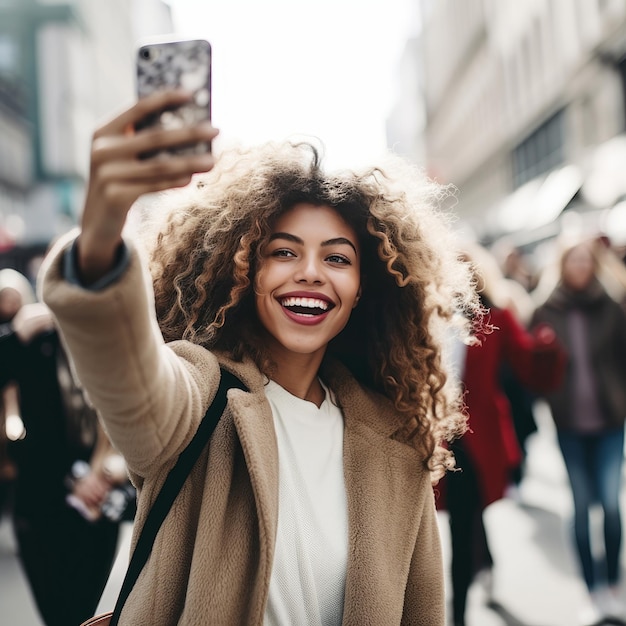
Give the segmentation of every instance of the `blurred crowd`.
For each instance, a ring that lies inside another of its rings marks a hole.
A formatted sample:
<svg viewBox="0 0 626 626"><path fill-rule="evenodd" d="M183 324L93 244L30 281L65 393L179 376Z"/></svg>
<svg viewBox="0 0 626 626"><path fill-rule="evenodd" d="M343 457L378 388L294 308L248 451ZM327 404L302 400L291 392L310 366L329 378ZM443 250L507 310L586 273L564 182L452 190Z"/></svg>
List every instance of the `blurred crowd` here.
<svg viewBox="0 0 626 626"><path fill-rule="evenodd" d="M458 471L448 475L439 493L439 506L448 510L451 540L451 614L454 626L465 626L468 589L478 579L486 590L487 602L492 602L494 564L482 516L486 506L503 497L515 497L524 473L527 438L538 429L533 410L539 398L548 404L571 488L574 506L571 541L588 595L578 601L579 625L623 623L626 618L620 559L622 535L620 500L624 454L624 423L626 416L626 274L624 248L614 246L606 236L560 237L552 242L551 258L539 269L533 257L503 241L490 248L468 243L467 258L474 265L483 302L490 311L491 328L456 359L455 370L465 390L470 431L454 444ZM599 558L591 551L590 512L597 503L603 512L603 551Z"/></svg>
<svg viewBox="0 0 626 626"><path fill-rule="evenodd" d="M77 625L93 615L109 575L117 549L120 521L133 518L135 493L128 480L124 460L113 449L84 393L77 382L49 310L36 299L33 285L25 276L10 268L0 270L0 387L2 391L0 410L0 513L10 518L18 550L17 554L42 620L47 626Z"/></svg>
<svg viewBox="0 0 626 626"><path fill-rule="evenodd" d="M484 305L489 311L489 323L473 345L455 345L453 369L464 389L470 430L452 445L458 470L448 474L436 488L438 508L448 511L451 542L450 618L455 626L466 625L468 589L480 578L490 602L495 567L483 518L486 507L504 497L515 497L524 475L528 439L537 429L534 413L535 402L542 398L550 408L574 501L571 542L589 596L580 600L580 624L622 623L626 616L620 561L622 530L619 500L624 458L624 422L626 410L626 263L625 252L603 236L554 240L552 259L540 269L524 251L500 242L492 248L468 242L463 253L472 265ZM36 299L32 282L11 268L0 270L0 511L11 521L21 563L43 621L47 626L77 624L94 614L116 556L120 521L133 519L135 494L127 478L123 460L112 447L76 379L48 309ZM604 551L600 561L591 553L590 509L599 503L604 516Z"/></svg>

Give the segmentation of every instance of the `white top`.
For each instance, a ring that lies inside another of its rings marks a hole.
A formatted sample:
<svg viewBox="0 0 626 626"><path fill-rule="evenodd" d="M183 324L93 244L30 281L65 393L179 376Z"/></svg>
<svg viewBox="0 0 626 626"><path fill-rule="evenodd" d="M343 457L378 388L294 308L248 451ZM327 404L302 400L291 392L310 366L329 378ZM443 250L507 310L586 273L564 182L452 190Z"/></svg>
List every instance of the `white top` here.
<svg viewBox="0 0 626 626"><path fill-rule="evenodd" d="M348 547L348 519L343 467L343 417L340 409L333 403L332 393L323 385L327 396L319 409L314 403L297 398L272 380L264 388L272 409L278 444L279 462L279 510L276 546L264 624L268 626L340 626L342 622Z"/></svg>

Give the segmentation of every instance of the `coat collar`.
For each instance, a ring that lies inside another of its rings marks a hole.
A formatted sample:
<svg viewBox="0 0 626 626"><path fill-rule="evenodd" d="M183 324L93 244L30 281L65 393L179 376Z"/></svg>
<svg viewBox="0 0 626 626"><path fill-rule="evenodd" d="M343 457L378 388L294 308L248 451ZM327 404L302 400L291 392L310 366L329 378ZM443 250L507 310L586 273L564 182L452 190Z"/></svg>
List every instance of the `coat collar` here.
<svg viewBox="0 0 626 626"><path fill-rule="evenodd" d="M425 492L417 486L420 481L428 478L416 449L390 438L402 421L390 401L378 394L363 388L341 364L330 361L324 364L322 376L333 391L344 416L344 473L348 507L349 539L344 624L351 624L351 607L360 606L359 614L363 615L364 604L371 602L371 615L380 609L376 589L385 588L392 582L401 590L406 584L413 548L418 527L419 495ZM237 376L250 388L248 393L234 388L227 395L250 475L259 522L262 575L269 586L278 519L278 452L271 408L264 394L264 377L249 359L239 363L219 354L220 364Z"/></svg>
<svg viewBox="0 0 626 626"><path fill-rule="evenodd" d="M345 427L349 430L355 429L371 439L381 438L386 442L393 443L392 447L403 457L408 452L411 457L416 454L413 448L402 443L393 441L392 437L403 424L402 419L390 400L382 395L364 387L358 382L344 365L333 359L325 359L320 373L326 383L332 390L344 416ZM264 394L265 377L250 358L246 357L241 361L235 361L224 353L216 353L220 365L238 377L244 382L255 399L255 403L268 404L262 411L271 418L271 411ZM242 424L243 429L256 425L259 420L255 420L250 424ZM268 433L275 437L272 427Z"/></svg>
<svg viewBox="0 0 626 626"><path fill-rule="evenodd" d="M338 361L330 358L324 361L321 372L322 377L335 394L338 403L344 414L344 420L352 422L359 423L386 439L390 438L402 425L401 420L391 401L379 394L364 387L359 383L345 366Z"/></svg>

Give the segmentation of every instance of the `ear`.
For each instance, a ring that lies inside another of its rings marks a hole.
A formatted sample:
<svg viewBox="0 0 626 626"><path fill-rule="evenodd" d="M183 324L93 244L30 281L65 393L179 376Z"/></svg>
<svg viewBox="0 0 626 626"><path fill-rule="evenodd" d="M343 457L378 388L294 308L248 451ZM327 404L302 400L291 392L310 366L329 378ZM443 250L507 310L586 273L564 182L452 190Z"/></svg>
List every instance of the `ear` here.
<svg viewBox="0 0 626 626"><path fill-rule="evenodd" d="M360 285L359 288L353 304L353 309L356 308L357 305L361 297L362 293L362 288Z"/></svg>

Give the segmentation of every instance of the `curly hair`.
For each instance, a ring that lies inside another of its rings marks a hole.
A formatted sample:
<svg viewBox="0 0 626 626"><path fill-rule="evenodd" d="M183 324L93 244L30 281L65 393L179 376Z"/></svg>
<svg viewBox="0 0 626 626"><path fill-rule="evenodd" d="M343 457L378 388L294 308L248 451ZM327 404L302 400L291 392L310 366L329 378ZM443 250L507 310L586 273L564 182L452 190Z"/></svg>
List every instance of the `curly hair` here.
<svg viewBox="0 0 626 626"><path fill-rule="evenodd" d="M388 155L382 167L328 174L321 169L319 151L310 143L267 144L250 150L233 150L222 155L213 171L197 177L186 189L167 193L168 211L150 246L150 267L153 277L157 315L165 341L185 339L211 349L226 350L237 360L248 354L266 374L272 368L263 349L261 328L255 311L254 276L276 219L299 202L332 207L356 231L361 247L362 298L345 328L329 345L326 353L342 361L359 381L389 398L405 419L405 426L395 436L417 448L436 479L455 464L451 454L440 444L464 433L466 420L458 388L448 380L442 358L444 335L449 332L454 319L477 319L481 309L467 264L460 260L449 216L437 207L451 191L427 179L423 173L399 157ZM471 327L461 330L470 338Z"/></svg>

